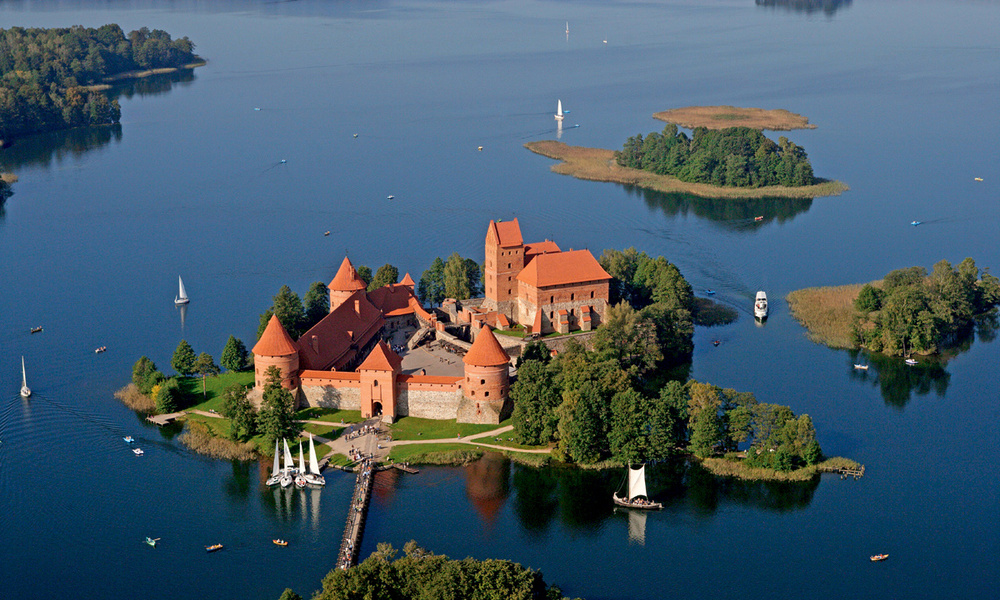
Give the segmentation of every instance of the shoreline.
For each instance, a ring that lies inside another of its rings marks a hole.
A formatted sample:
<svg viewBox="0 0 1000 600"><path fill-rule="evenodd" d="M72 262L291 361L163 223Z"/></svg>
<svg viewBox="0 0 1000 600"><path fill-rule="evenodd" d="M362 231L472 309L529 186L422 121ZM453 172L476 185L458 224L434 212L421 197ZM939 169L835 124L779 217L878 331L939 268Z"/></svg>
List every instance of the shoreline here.
<svg viewBox="0 0 1000 600"><path fill-rule="evenodd" d="M812 198L839 195L851 188L842 182L831 180L809 186L795 187L772 186L756 188L737 188L716 186L709 184L684 182L674 177L620 166L614 160L614 151L603 149L572 146L553 140L525 143L524 147L533 152L561 162L550 167L550 171L584 180L615 183L643 188L666 193L683 193L707 198L735 200L757 198Z"/></svg>
<svg viewBox="0 0 1000 600"><path fill-rule="evenodd" d="M127 71L103 78L102 83L85 86L80 87L92 91L103 91L111 88L113 84L128 80L139 79L159 75L174 73L183 70L190 70L207 65L207 60L203 59L197 61L176 67L168 67L144 70Z"/></svg>
<svg viewBox="0 0 1000 600"><path fill-rule="evenodd" d="M652 118L690 129L701 127L712 129L723 129L733 127L747 127L760 130L781 131L789 131L803 129L817 129L816 125L810 123L807 117L782 109L743 108L725 105L715 106L692 106L666 110L654 113Z"/></svg>
<svg viewBox="0 0 1000 600"><path fill-rule="evenodd" d="M840 469L855 469L862 466L855 461L841 457L832 457L815 464L785 472L768 468L746 467L739 461L727 458L711 457L699 460L690 455L689 460L696 462L717 477L732 477L744 481L766 481L799 482L809 481L825 472L836 472Z"/></svg>

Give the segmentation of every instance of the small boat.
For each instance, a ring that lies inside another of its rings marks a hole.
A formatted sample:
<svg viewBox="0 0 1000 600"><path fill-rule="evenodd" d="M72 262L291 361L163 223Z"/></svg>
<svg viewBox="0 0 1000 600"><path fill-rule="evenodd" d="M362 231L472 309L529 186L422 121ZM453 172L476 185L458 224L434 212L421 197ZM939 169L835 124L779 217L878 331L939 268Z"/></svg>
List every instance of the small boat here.
<svg viewBox="0 0 1000 600"><path fill-rule="evenodd" d="M980 177L976 177L973 179L977 182L982 182L983 180L984 179Z"/></svg>
<svg viewBox="0 0 1000 600"><path fill-rule="evenodd" d="M279 546L284 547L288 545L288 542L284 540L280 539L275 539L271 541L276 545Z"/></svg>
<svg viewBox="0 0 1000 600"><path fill-rule="evenodd" d="M867 371L869 368L869 366L864 364L854 364L853 367L854 369L859 370Z"/></svg>
<svg viewBox="0 0 1000 600"><path fill-rule="evenodd" d="M620 497L616 491L613 495L613 499L614 503L622 507L648 510L657 510L662 509L662 504L649 500L646 491L643 465L636 469L628 468L628 493L627 497Z"/></svg>
<svg viewBox="0 0 1000 600"><path fill-rule="evenodd" d="M310 432L309 449L309 470L303 476L308 484L316 486L325 486L326 481L320 472L316 455L314 441L311 433Z"/></svg>
<svg viewBox="0 0 1000 600"><path fill-rule="evenodd" d="M183 305L189 303L189 299L182 281L181 277L179 275L178 280L179 286L179 290L178 294L175 298L175 305Z"/></svg>
<svg viewBox="0 0 1000 600"><path fill-rule="evenodd" d="M908 358L904 361L906 365L913 366L918 364L918 363L915 359L909 358Z"/></svg>
<svg viewBox="0 0 1000 600"><path fill-rule="evenodd" d="M324 232L324 236L329 236L331 232L328 230Z"/></svg>
<svg viewBox="0 0 1000 600"><path fill-rule="evenodd" d="M886 560L889 556L888 554L877 554L870 557L870 561L875 562L882 561Z"/></svg>
<svg viewBox="0 0 1000 600"><path fill-rule="evenodd" d="M107 347L106 346L102 346L95 349L95 353L103 353L107 351Z"/></svg>
<svg viewBox="0 0 1000 600"><path fill-rule="evenodd" d="M922 222L920 221L915 220L910 223L913 226L918 226L922 224Z"/></svg>
<svg viewBox="0 0 1000 600"><path fill-rule="evenodd" d="M206 547L206 551L210 553L213 552L223 549L223 544L219 543L221 544L216 544L209 546Z"/></svg>
<svg viewBox="0 0 1000 600"><path fill-rule="evenodd" d="M387 198L388 200L392 200L394 199L394 195L388 195Z"/></svg>
<svg viewBox="0 0 1000 600"><path fill-rule="evenodd" d="M483 150L483 146L478 146L478 151L482 152L481 151Z"/></svg>
<svg viewBox="0 0 1000 600"><path fill-rule="evenodd" d="M147 536L145 539L145 543L150 546L152 547L156 547L157 543L160 539L161 538L151 538Z"/></svg>
<svg viewBox="0 0 1000 600"><path fill-rule="evenodd" d="M30 389L26 383L26 376L25 365L24 360L22 355L22 386L20 390L20 395L24 398L29 398L32 394Z"/></svg>
<svg viewBox="0 0 1000 600"><path fill-rule="evenodd" d="M360 134L357 133L353 134L354 139L355 138L358 138L358 135Z"/></svg>
<svg viewBox="0 0 1000 600"><path fill-rule="evenodd" d="M297 488L303 488L307 485L307 481L304 476L306 472L303 451L301 440L299 443L299 465L297 474L294 480L294 482Z"/></svg>
<svg viewBox="0 0 1000 600"><path fill-rule="evenodd" d="M266 485L271 486L279 484L281 480L281 473L279 465L279 449L278 442L276 439L275 445L275 449L273 465L271 476L265 481Z"/></svg>
<svg viewBox="0 0 1000 600"><path fill-rule="evenodd" d="M755 222L763 221L764 217L763 215L759 215L761 216L756 216L754 219Z"/></svg>
<svg viewBox="0 0 1000 600"><path fill-rule="evenodd" d="M762 320L767 318L768 314L768 304L766 294L764 291L758 291L754 303L754 314L756 319Z"/></svg>
<svg viewBox="0 0 1000 600"><path fill-rule="evenodd" d="M721 340L713 340L713 345L717 347L718 346L721 344Z"/></svg>
<svg viewBox="0 0 1000 600"><path fill-rule="evenodd" d="M557 102L557 111L554 116L555 120L562 121L564 118L563 107L562 109L561 98Z"/></svg>
<svg viewBox="0 0 1000 600"><path fill-rule="evenodd" d="M704 292L708 295L714 295L716 292L713 290L709 289Z"/></svg>
<svg viewBox="0 0 1000 600"><path fill-rule="evenodd" d="M261 109L260 107L256 107L255 106L254 111L260 111Z"/></svg>
<svg viewBox="0 0 1000 600"><path fill-rule="evenodd" d="M127 444L131 444L134 442L134 438L131 436L126 436L122 438L125 443Z"/></svg>
<svg viewBox="0 0 1000 600"><path fill-rule="evenodd" d="M38 326L30 329L30 333L33 334L38 333L43 331L43 330L42 326Z"/></svg>
<svg viewBox="0 0 1000 600"><path fill-rule="evenodd" d="M142 456L144 453L142 449L138 448L133 448L132 451L136 456Z"/></svg>
<svg viewBox="0 0 1000 600"><path fill-rule="evenodd" d="M280 164L286 164L287 162L287 160L285 159L281 159L280 162Z"/></svg>

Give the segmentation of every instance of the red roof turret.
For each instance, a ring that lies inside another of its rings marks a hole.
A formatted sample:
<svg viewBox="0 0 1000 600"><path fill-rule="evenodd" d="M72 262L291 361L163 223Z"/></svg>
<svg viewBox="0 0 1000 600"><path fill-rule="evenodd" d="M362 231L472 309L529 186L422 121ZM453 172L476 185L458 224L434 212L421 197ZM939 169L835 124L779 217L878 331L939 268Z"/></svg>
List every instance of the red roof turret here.
<svg viewBox="0 0 1000 600"><path fill-rule="evenodd" d="M360 277L350 261L349 258L345 257L337 273L328 286L331 291L349 291L364 290L368 287Z"/></svg>
<svg viewBox="0 0 1000 600"><path fill-rule="evenodd" d="M298 350L294 342L285 330L276 316L272 316L259 340L253 348L252 353L259 356L285 356L296 354Z"/></svg>
<svg viewBox="0 0 1000 600"><path fill-rule="evenodd" d="M489 326L484 324L468 352L463 359L463 362L468 365L485 367L486 366L499 366L508 364L510 359L497 340Z"/></svg>
<svg viewBox="0 0 1000 600"><path fill-rule="evenodd" d="M389 348L385 341L380 340L357 370L399 371L401 364L401 358Z"/></svg>

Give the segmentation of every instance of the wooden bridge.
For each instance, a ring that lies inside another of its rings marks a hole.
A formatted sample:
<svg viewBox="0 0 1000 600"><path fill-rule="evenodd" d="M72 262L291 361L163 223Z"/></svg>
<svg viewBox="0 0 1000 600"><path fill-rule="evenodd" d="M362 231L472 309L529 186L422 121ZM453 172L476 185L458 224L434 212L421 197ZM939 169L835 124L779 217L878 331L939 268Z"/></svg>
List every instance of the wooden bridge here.
<svg viewBox="0 0 1000 600"><path fill-rule="evenodd" d="M355 487L348 513L337 564L338 568L346 569L357 564L357 559L361 544L366 517L370 502L375 468L375 462L371 459L365 459L358 467Z"/></svg>

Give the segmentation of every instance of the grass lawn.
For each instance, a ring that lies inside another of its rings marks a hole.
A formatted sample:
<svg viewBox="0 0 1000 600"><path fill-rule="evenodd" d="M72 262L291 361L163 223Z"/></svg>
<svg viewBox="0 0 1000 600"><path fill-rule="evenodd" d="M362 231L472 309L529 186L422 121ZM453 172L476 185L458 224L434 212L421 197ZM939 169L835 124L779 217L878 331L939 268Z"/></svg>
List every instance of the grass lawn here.
<svg viewBox="0 0 1000 600"><path fill-rule="evenodd" d="M499 442L495 437L478 438L474 441L509 448L512 450L530 450L549 449L549 445L530 445L517 443L514 439L514 431L501 434Z"/></svg>
<svg viewBox="0 0 1000 600"><path fill-rule="evenodd" d="M343 466L348 466L354 463L350 458L345 455L337 453L331 456L329 462L330 467ZM320 449L317 447L317 453L319 458L321 459L320 453ZM325 445L324 448L328 449Z"/></svg>
<svg viewBox="0 0 1000 600"><path fill-rule="evenodd" d="M244 372L227 372L214 377L205 378L205 384L206 394L202 394L202 381L200 377L178 378L178 382L185 399L184 404L186 408L206 411L215 410L221 413L223 402L222 394L227 387L236 384L247 386L252 386L254 382L254 374L251 370Z"/></svg>
<svg viewBox="0 0 1000 600"><path fill-rule="evenodd" d="M321 436L331 441L337 439L341 434L344 428L338 427L332 427L323 425L313 424L305 424L303 428L304 432L313 433L311 434ZM304 436L304 441L308 442L308 435ZM317 446L317 453L319 453L319 449Z"/></svg>
<svg viewBox="0 0 1000 600"><path fill-rule="evenodd" d="M412 417L403 417L389 427L394 440L414 440L452 438L456 437L460 434L464 437L506 426L509 420L497 425L485 425L458 423L454 420L437 420Z"/></svg>
<svg viewBox="0 0 1000 600"><path fill-rule="evenodd" d="M505 335L511 337L523 338L525 335L525 331L523 325L517 325L508 330L495 329L494 333L501 335Z"/></svg>
<svg viewBox="0 0 1000 600"><path fill-rule="evenodd" d="M473 446L465 444L443 443L441 444L416 444L393 447L387 457L396 462L427 462L433 464L445 464L466 462L481 455L482 451Z"/></svg>
<svg viewBox="0 0 1000 600"><path fill-rule="evenodd" d="M358 423L364 421L361 415L360 411L344 410L329 408L312 407L299 410L295 414L296 420L313 420L326 421L334 423Z"/></svg>

